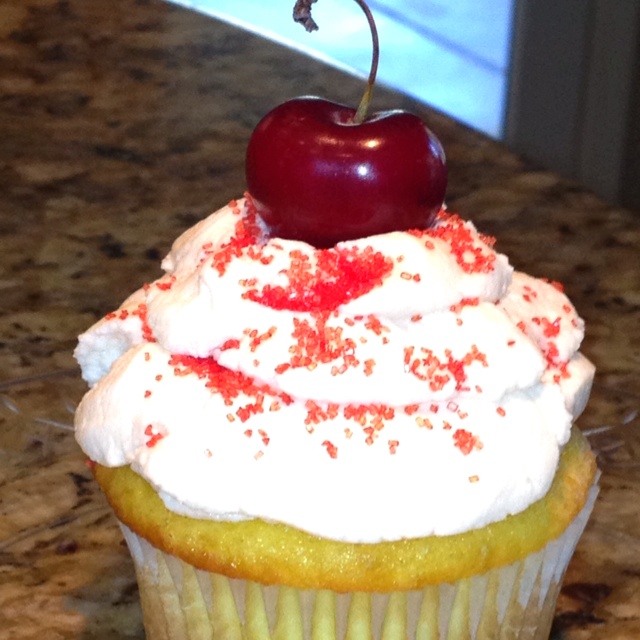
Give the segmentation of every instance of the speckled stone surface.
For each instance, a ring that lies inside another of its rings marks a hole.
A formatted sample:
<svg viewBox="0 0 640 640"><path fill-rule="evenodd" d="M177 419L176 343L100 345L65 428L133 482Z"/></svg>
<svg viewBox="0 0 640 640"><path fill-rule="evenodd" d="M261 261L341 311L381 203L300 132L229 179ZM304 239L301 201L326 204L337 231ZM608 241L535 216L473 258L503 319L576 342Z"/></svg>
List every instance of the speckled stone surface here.
<svg viewBox="0 0 640 640"><path fill-rule="evenodd" d="M132 289L159 274L159 260L180 231L244 190L244 149L253 126L270 107L297 94L316 94L356 104L363 84L304 56L236 29L154 0L3 0L0 9L0 638L27 640L144 638L132 565L112 516L89 474L69 429L71 410L84 390L71 357L76 334L113 307ZM378 106L403 107L419 112L444 142L450 165L449 206L499 238L499 246L519 269L561 280L589 325L584 350L598 366L597 382L582 428L611 427L591 436L603 469L601 498L567 575L554 626L554 637L570 640L623 640L640 638L640 317L640 214L613 208L553 174L529 166L497 144L403 97L377 90Z"/></svg>

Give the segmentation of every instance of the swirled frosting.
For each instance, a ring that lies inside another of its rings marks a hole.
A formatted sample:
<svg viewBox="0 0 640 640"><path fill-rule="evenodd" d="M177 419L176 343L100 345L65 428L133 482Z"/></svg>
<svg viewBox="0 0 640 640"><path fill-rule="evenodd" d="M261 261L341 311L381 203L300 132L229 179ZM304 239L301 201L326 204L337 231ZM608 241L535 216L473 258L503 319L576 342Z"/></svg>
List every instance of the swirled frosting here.
<svg viewBox="0 0 640 640"><path fill-rule="evenodd" d="M578 351L585 327L559 285L513 271L506 257L493 250L493 241L459 218L442 210L433 229L389 233L318 250L305 243L268 237L249 198L228 205L178 237L162 264L164 275L136 292L81 336L75 354L91 387L76 412L76 437L89 458L107 466L130 465L154 486L169 509L194 517L230 520L257 518L284 523L336 541L368 542L460 533L520 512L547 492L574 419L585 408L594 368Z"/></svg>

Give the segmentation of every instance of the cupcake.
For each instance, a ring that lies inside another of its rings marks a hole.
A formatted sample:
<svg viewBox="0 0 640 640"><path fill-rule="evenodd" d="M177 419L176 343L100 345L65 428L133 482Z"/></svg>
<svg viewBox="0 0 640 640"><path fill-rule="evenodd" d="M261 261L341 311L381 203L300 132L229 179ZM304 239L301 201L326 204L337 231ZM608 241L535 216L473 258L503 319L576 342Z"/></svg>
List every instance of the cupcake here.
<svg viewBox="0 0 640 640"><path fill-rule="evenodd" d="M579 351L585 326L559 284L518 272L472 224L442 208L429 226L350 239L320 250L303 240L273 236L249 194L206 218L178 238L162 264L164 275L141 288L81 336L75 354L90 388L76 411L76 437L124 531L136 568L148 639L360 638L539 639L548 637L562 576L584 528L597 493L597 468L587 443L574 423L586 405L595 368Z"/></svg>

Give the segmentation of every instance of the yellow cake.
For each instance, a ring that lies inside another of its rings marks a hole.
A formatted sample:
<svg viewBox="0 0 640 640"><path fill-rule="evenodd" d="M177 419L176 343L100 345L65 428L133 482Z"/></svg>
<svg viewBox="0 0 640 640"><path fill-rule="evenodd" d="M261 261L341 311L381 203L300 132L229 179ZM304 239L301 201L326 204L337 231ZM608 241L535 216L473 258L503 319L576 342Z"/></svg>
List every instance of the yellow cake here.
<svg viewBox="0 0 640 640"><path fill-rule="evenodd" d="M584 437L576 428L565 448L552 487L546 495L521 513L472 531L449 536L437 536L372 544L345 543L317 537L289 526L255 519L241 522L225 522L188 518L169 511L148 483L128 467L109 468L97 465L95 475L119 520L164 553L170 554L201 570L270 585L284 585L301 589L327 589L338 592L379 592L408 591L442 583L453 583L518 561L544 548L547 543L559 538L584 507L594 480L596 471L595 460Z"/></svg>

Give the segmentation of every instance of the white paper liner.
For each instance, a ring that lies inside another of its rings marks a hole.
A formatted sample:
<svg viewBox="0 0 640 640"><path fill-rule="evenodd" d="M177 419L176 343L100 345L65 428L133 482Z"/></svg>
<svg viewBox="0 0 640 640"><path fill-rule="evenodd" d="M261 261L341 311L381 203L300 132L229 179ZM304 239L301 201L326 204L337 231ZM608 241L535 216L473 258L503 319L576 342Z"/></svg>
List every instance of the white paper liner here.
<svg viewBox="0 0 640 640"><path fill-rule="evenodd" d="M542 550L508 566L450 584L430 586L421 590L383 594L349 593L297 589L283 586L267 586L203 571L159 550L121 524L136 568L148 640L408 640L548 640L561 581L591 512L598 492L597 480L590 491L583 509L560 537L548 543Z"/></svg>

